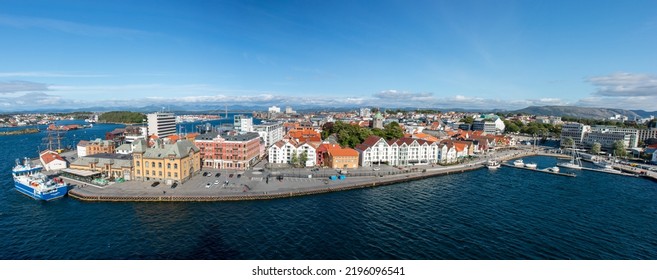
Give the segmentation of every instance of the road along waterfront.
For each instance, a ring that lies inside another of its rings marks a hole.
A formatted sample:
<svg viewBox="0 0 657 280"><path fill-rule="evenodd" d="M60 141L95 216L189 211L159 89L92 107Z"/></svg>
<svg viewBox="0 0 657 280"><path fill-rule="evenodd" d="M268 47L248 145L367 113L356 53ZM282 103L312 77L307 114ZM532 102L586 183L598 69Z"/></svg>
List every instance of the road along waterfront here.
<svg viewBox="0 0 657 280"><path fill-rule="evenodd" d="M189 201L225 201L262 200L319 194L388 185L422 179L437 176L455 174L482 168L489 157L482 157L465 163L451 166L432 166L428 165L411 167L399 169L388 166L376 167L377 171L367 168L371 176L349 176L359 171L348 171L344 179L332 180L320 177L298 174L299 177L284 177L280 181L274 176L267 178L264 172L251 170L246 172L240 172L225 170L203 170L211 174L207 177L196 176L190 180L173 188L162 184L153 187L150 182L131 182L117 183L104 187L99 187L69 180L71 184L75 186L69 193L71 197L86 201L133 201L156 202ZM533 156L539 153L529 150L510 150L496 155L492 158L502 161L520 157Z"/></svg>

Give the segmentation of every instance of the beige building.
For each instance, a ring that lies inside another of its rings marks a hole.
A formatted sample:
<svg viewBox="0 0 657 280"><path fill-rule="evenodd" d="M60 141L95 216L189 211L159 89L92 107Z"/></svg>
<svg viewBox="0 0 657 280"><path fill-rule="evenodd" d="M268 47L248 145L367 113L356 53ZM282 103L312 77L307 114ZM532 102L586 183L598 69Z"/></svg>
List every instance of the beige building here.
<svg viewBox="0 0 657 280"><path fill-rule="evenodd" d="M110 140L103 140L99 138L94 140L90 141L81 140L77 145L77 151L78 157L90 156L95 154L106 153L111 154L115 153L115 145L114 141Z"/></svg>
<svg viewBox="0 0 657 280"><path fill-rule="evenodd" d="M100 177L115 180L119 178L126 180L131 180L132 177L133 165L132 159L130 155L101 153L82 157L80 157L70 164L70 169L64 172L84 177ZM84 171L89 171L88 173L71 171L71 170ZM90 180L93 178L87 178Z"/></svg>
<svg viewBox="0 0 657 280"><path fill-rule="evenodd" d="M201 165L200 149L188 140L180 140L173 144L163 144L161 140L151 147L147 147L145 140L139 139L139 143L133 147L133 164L135 172L135 180L148 181L163 181L168 184L175 182L184 182L200 171Z"/></svg>

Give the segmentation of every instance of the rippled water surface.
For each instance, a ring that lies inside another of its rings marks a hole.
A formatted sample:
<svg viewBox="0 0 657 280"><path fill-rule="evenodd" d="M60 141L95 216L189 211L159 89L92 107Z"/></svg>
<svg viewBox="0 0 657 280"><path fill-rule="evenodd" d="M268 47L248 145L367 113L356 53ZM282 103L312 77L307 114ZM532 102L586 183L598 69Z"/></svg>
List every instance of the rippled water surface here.
<svg viewBox="0 0 657 280"><path fill-rule="evenodd" d="M375 188L312 196L266 201L222 203L88 203L69 198L48 202L33 201L14 190L10 172L14 159L25 155L35 156L36 143L42 134L0 137L4 147L15 147L2 155L0 165L0 241L0 259L657 259L657 183L643 179L582 171L577 171L577 178L571 178L503 167L498 170L481 169L476 171ZM539 168L553 167L557 159L541 157L525 159L538 163ZM111 126L99 125L86 133L102 133Z"/></svg>

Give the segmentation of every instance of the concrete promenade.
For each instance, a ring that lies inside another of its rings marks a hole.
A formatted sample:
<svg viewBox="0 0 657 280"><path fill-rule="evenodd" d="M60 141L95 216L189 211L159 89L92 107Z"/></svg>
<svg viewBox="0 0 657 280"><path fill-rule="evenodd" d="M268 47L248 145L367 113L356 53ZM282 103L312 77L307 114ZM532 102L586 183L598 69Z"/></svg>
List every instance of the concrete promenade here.
<svg viewBox="0 0 657 280"><path fill-rule="evenodd" d="M333 175L338 175L337 171L330 169L323 169L319 171L312 171L308 169L297 170L296 176L292 177L287 176L279 180L276 174L291 174L289 170L275 170L271 171L258 169L243 171L221 170L202 170L210 176L196 176L183 184L179 184L174 188L161 183L153 188L152 182L129 181L122 183L117 183L106 186L95 186L72 180L66 179L73 187L69 192L69 196L86 201L235 201L272 199L325 193L355 189L387 185L438 176L464 172L482 168L487 160L492 158L503 161L537 154L531 150L511 150L498 153L494 156L485 156L461 164L449 166L439 166L423 165L401 168L386 166L363 167L355 170L349 170L344 180L331 180L326 177Z"/></svg>

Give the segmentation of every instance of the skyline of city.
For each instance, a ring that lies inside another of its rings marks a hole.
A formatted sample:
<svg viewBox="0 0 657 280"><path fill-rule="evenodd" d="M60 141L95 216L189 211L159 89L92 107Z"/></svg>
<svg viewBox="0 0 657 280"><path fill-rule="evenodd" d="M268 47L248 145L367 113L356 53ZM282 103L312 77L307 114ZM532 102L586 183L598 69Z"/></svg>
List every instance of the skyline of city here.
<svg viewBox="0 0 657 280"><path fill-rule="evenodd" d="M508 1L503 3L438 1L412 2L383 1L374 6L370 3L341 1L322 2L316 1L191 3L175 1L84 3L74 2L22 1L4 4L0 19L0 36L10 39L2 48L5 57L0 68L0 111L37 109L44 107L70 108L161 105L168 104L238 104L247 106L296 105L343 107L350 106L492 109L518 109L533 105L567 105L631 109L657 110L657 72L655 68L657 40L657 4L651 1L615 2L611 1L551 2L545 3Z"/></svg>

